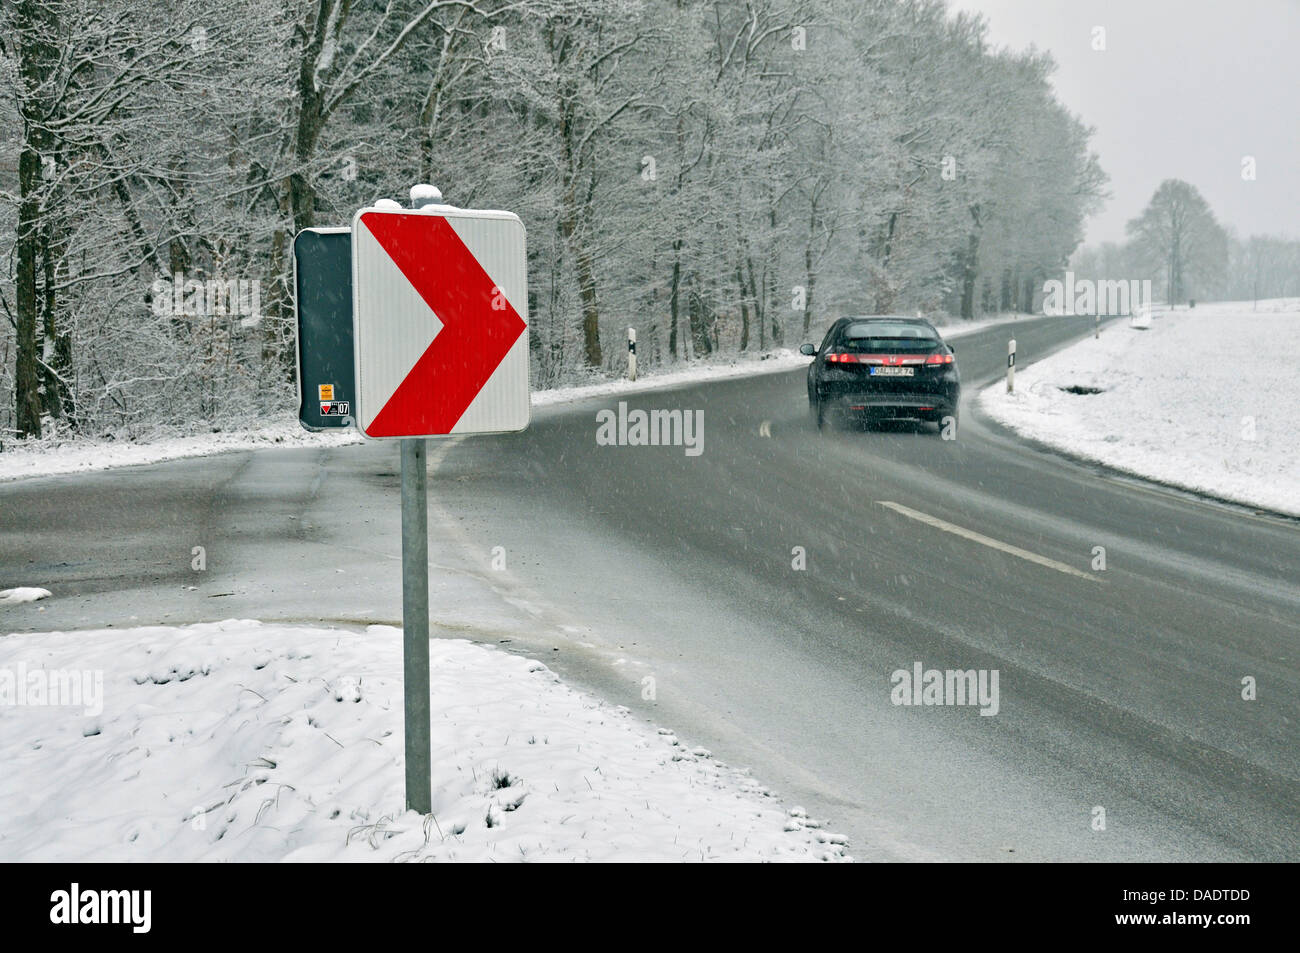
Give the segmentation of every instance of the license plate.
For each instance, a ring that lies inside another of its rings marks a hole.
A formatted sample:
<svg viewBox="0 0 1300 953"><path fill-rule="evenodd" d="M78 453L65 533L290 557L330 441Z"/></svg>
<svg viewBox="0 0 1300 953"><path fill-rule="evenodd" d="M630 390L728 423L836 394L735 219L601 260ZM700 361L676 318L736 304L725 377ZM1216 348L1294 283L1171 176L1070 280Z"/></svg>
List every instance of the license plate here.
<svg viewBox="0 0 1300 953"><path fill-rule="evenodd" d="M872 366L870 369L870 376L877 376L906 377L914 376L914 367Z"/></svg>

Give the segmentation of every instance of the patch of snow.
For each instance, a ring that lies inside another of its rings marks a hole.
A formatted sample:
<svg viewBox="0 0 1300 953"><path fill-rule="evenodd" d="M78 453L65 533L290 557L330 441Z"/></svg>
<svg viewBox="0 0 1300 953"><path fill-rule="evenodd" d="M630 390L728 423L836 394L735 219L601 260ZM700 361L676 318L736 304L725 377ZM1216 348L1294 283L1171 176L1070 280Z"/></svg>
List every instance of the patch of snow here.
<svg viewBox="0 0 1300 953"><path fill-rule="evenodd" d="M409 191L409 197L414 207L426 202L441 203L443 198L441 191L435 186L425 183L421 183L412 186Z"/></svg>
<svg viewBox="0 0 1300 953"><path fill-rule="evenodd" d="M1020 434L1112 468L1209 495L1300 516L1300 422L1293 388L1300 382L1300 298L1265 301L1202 304L1191 310L1154 308L1146 331L1117 322L1104 328L1099 339L1090 338L1016 371L1016 393L1007 395L1003 381L986 388L979 397L980 408Z"/></svg>
<svg viewBox="0 0 1300 953"><path fill-rule="evenodd" d="M465 641L431 641L433 812L428 817L403 809L402 631L375 625L362 632L231 620L201 625L10 635L0 642L0 764L0 861L554 861L797 861L848 860L845 843L802 821L797 825L755 781L617 708L565 687L542 663ZM100 710L15 703L14 671L96 675Z"/></svg>
<svg viewBox="0 0 1300 953"><path fill-rule="evenodd" d="M791 349L779 349L759 357L753 356L736 357L728 361L717 360L696 362L677 369L640 374L635 382L624 378L599 380L590 383L540 390L532 392L532 406L537 407L629 392L650 391L707 381L728 379L768 373L779 373L807 365L811 359Z"/></svg>
<svg viewBox="0 0 1300 953"><path fill-rule="evenodd" d="M51 597L52 593L47 589L36 587L18 587L0 590L0 605L8 605L31 602Z"/></svg>
<svg viewBox="0 0 1300 953"><path fill-rule="evenodd" d="M4 451L0 453L0 481L158 463L170 460L233 451L243 451L276 447L308 446L317 447L360 443L363 438L353 429L313 433L303 430L294 418L271 421L261 426L225 432L162 438L150 441L75 440L61 441L6 441Z"/></svg>
<svg viewBox="0 0 1300 953"><path fill-rule="evenodd" d="M1033 320L1039 316L1013 313L1004 313L983 318L966 321L955 319L946 324L934 323L945 341L958 339L995 326L1012 323L1022 320Z"/></svg>

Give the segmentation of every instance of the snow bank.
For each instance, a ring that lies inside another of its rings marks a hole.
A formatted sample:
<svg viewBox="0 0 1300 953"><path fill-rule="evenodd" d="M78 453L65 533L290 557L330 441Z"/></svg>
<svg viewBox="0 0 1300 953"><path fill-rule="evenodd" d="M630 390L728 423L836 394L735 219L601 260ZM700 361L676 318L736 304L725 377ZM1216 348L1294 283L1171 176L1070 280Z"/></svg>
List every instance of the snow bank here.
<svg viewBox="0 0 1300 953"><path fill-rule="evenodd" d="M31 602L51 597L52 593L47 589L36 587L18 587L0 590L0 605L15 604Z"/></svg>
<svg viewBox="0 0 1300 953"><path fill-rule="evenodd" d="M1041 361L1017 370L1015 394L1007 395L1003 381L989 387L978 397L982 409L1020 434L1120 470L1214 496L1300 516L1300 359L1300 298L1260 302L1257 311L1251 302L1199 305L1193 310L1155 311L1148 331L1117 322L1104 329L1099 340L1087 339Z"/></svg>
<svg viewBox="0 0 1300 953"><path fill-rule="evenodd" d="M0 638L0 709L14 705L24 684L86 685L75 706L34 705L31 694L0 717L0 861L336 861L456 860L465 861L801 861L846 859L843 837L825 832L797 808L787 812L754 781L618 709L567 688L541 663L463 641L432 641L433 815L404 812L400 629L378 626L360 632L233 621L200 625L17 635Z"/></svg>
<svg viewBox="0 0 1300 953"><path fill-rule="evenodd" d="M713 360L694 363L678 369L638 374L638 380L618 379L595 380L591 383L534 391L532 395L532 406L537 407L615 394L650 391L708 381L729 379L767 373L779 373L807 365L810 359L791 349L781 349L758 356L735 357L727 361Z"/></svg>
<svg viewBox="0 0 1300 953"><path fill-rule="evenodd" d="M73 440L5 441L5 451L0 453L0 481L158 463L170 460L225 452L296 446L337 446L360 442L362 438L353 430L312 433L303 430L295 418L284 418L256 427L189 436L165 437L149 441Z"/></svg>

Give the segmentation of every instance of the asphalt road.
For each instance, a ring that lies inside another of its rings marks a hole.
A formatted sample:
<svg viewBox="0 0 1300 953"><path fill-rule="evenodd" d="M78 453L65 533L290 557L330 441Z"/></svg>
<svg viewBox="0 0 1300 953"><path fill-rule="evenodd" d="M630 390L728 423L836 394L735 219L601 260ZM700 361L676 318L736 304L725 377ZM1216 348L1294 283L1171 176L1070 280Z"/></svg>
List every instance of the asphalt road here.
<svg viewBox="0 0 1300 953"><path fill-rule="evenodd" d="M569 679L652 718L754 775L849 838L859 859L1066 860L1300 860L1300 529L1295 522L1205 502L1065 460L1003 433L966 406L955 442L914 426L820 434L808 423L802 370L624 396L630 408L703 410L703 453L691 457L680 447L597 446L595 413L618 397L542 410L524 435L441 442L431 451L431 560L441 571L431 599L438 634L474 637L540 656ZM400 619L395 445L240 454L0 486L0 585L46 585L56 598L0 611L0 632L242 617L354 624ZM921 667L998 672L998 713L985 717L976 706L894 705L890 673ZM1005 367L1007 328L957 341L967 398ZM1022 364L1089 330L1085 320L1049 319L1015 325ZM192 546L205 546L207 570L192 570ZM1256 680L1258 699L1242 699L1244 677ZM1095 547L1105 547L1106 571L1093 570Z"/></svg>

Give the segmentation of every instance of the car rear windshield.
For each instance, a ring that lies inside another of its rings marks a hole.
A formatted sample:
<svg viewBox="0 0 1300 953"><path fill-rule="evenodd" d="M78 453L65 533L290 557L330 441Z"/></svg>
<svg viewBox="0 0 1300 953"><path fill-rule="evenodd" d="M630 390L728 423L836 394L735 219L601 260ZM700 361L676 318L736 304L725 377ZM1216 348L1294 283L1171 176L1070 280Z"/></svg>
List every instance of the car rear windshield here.
<svg viewBox="0 0 1300 953"><path fill-rule="evenodd" d="M941 348L941 343L930 329L922 325L905 323L861 322L846 325L839 338L838 345L841 350L857 353L882 353L895 352L924 353Z"/></svg>

